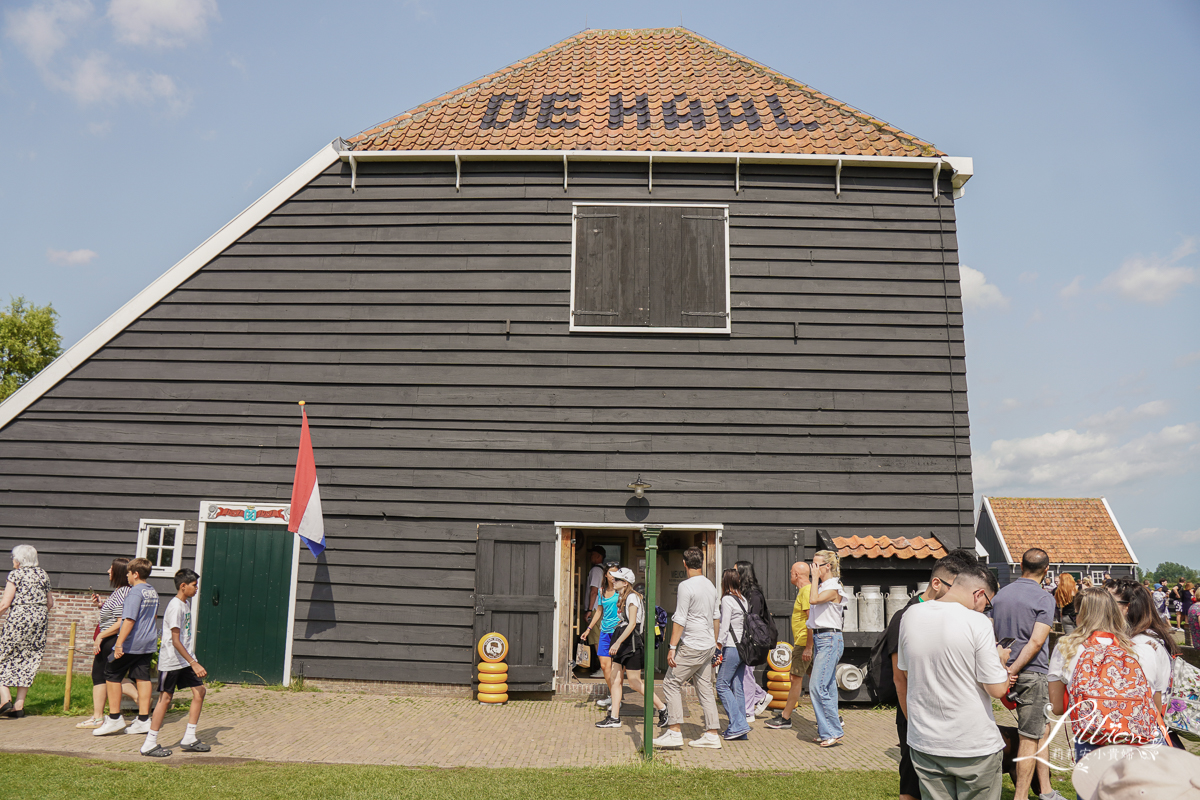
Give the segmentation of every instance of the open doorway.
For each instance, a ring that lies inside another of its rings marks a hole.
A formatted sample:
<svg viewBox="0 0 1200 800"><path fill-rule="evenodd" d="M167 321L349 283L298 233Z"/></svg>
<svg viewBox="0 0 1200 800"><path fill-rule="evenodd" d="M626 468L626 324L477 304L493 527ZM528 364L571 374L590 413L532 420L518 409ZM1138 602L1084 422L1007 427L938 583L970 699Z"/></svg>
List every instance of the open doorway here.
<svg viewBox="0 0 1200 800"><path fill-rule="evenodd" d="M603 682L599 669L598 655L593 644L591 649L592 665L587 669L575 667L574 658L580 634L588 627L592 561L597 558L599 564L616 563L633 571L636 577L638 591L645 594L646 566L645 542L641 526L619 527L581 526L560 526L562 559L560 580L559 637L557 660L560 687L568 683L599 684ZM715 527L695 528L665 526L660 536L657 569L656 604L670 614L674 612L678 584L687 577L682 555L687 547L698 546L705 555L704 575L716 583L720 556ZM666 670L666 647L659 648L657 669L661 672ZM603 555L592 556L598 549L603 549Z"/></svg>

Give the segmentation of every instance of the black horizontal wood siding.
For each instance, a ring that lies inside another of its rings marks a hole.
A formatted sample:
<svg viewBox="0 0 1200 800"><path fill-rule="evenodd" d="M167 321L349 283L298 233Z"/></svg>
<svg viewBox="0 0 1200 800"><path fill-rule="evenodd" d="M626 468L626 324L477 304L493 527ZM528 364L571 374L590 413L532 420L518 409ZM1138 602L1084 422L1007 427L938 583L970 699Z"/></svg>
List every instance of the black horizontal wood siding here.
<svg viewBox="0 0 1200 800"><path fill-rule="evenodd" d="M346 164L336 164L134 323L0 432L0 547L32 542L58 587L93 587L113 555L131 553L142 517L195 519L200 500L287 501L300 431L296 400L307 400L330 546L321 562L301 554L294 656L309 676L466 683L470 680L476 527L479 523L626 522L627 485L639 473L651 484L649 523L724 523L727 528L825 528L833 535L934 535L948 544L973 542L969 434L955 220L948 179L935 202L927 170L845 168L836 198L832 168L743 166L737 194L731 165L656 165L650 194L645 164L572 164L566 192L560 164L503 162L465 164L459 192L452 163L360 163L355 193ZM572 202L726 203L730 210L732 335L568 334Z"/></svg>

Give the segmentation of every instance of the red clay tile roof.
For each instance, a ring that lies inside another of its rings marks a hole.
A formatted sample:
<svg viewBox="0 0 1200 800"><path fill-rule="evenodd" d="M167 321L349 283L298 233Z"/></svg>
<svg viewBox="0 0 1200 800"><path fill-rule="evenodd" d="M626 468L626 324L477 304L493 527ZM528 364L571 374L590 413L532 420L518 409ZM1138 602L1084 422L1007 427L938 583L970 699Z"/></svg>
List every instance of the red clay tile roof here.
<svg viewBox="0 0 1200 800"><path fill-rule="evenodd" d="M1102 499L1098 498L1011 498L987 497L987 501L1011 556L1018 564L1025 550L1035 547L1043 548L1049 555L1052 564L1130 564L1136 561L1128 550Z"/></svg>
<svg viewBox="0 0 1200 800"><path fill-rule="evenodd" d="M588 30L357 135L347 142L353 150L570 150L780 153L919 157L944 155L933 146L684 28L628 30Z"/></svg>
<svg viewBox="0 0 1200 800"><path fill-rule="evenodd" d="M871 558L894 557L903 559L920 558L929 558L938 559L947 555L946 549L934 538L915 537L911 538L898 537L892 538L884 536L874 537L856 537L834 537L833 541L840 557L862 557Z"/></svg>

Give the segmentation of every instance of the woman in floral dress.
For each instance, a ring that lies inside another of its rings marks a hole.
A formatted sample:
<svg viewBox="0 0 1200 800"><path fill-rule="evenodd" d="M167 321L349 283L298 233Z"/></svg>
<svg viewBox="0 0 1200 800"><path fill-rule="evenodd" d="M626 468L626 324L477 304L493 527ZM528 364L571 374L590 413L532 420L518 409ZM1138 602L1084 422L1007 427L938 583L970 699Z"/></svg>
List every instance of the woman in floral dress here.
<svg viewBox="0 0 1200 800"><path fill-rule="evenodd" d="M19 545L12 550L13 571L9 573L3 595L0 599L0 613L9 612L0 635L0 715L16 718L23 717L25 697L35 677L46 647L49 610L53 608L54 601L48 576L38 565L37 551L30 545ZM15 704L9 687L14 686L18 688Z"/></svg>

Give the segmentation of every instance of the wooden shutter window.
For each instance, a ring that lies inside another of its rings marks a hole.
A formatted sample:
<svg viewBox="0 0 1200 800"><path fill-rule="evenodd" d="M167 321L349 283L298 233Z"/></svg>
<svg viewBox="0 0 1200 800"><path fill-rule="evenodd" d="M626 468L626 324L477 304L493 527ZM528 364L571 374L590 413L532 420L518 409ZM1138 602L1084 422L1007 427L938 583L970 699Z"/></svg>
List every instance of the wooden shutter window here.
<svg viewBox="0 0 1200 800"><path fill-rule="evenodd" d="M727 325L726 274L726 212L725 208L645 205L575 207L575 242L573 326L610 327L725 329Z"/></svg>

